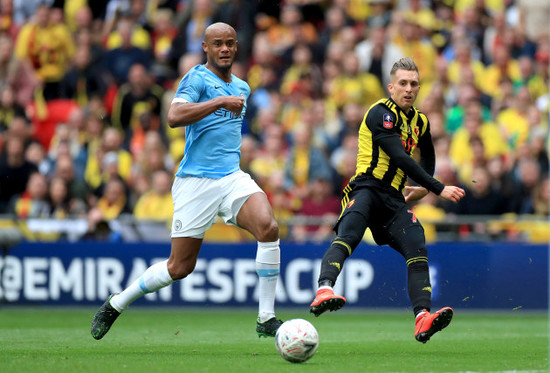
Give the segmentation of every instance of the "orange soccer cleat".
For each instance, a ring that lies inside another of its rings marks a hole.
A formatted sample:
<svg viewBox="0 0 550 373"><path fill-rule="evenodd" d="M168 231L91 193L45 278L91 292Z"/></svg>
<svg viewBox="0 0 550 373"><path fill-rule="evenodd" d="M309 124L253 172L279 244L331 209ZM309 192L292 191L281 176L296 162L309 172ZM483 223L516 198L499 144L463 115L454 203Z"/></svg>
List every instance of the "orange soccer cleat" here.
<svg viewBox="0 0 550 373"><path fill-rule="evenodd" d="M317 291L314 301L310 304L310 312L312 313L317 317L321 314L328 310L333 311L338 310L344 306L346 300L343 296L335 295L333 289L326 287L328 288L322 288Z"/></svg>
<svg viewBox="0 0 550 373"><path fill-rule="evenodd" d="M425 343L429 340L432 335L441 330L449 325L452 319L453 315L453 309L450 307L445 307L432 314L426 311L418 315L415 322L415 336L416 340L420 342Z"/></svg>

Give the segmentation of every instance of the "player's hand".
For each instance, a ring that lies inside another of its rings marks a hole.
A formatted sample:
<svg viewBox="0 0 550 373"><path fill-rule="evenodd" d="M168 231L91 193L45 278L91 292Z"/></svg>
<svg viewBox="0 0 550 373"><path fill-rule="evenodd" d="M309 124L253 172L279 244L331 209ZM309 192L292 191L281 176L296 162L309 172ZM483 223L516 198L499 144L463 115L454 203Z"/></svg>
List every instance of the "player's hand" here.
<svg viewBox="0 0 550 373"><path fill-rule="evenodd" d="M456 203L465 196L465 191L461 188L454 186L445 186L444 190L441 192L440 197L453 202Z"/></svg>
<svg viewBox="0 0 550 373"><path fill-rule="evenodd" d="M405 186L404 192L405 198L405 202L412 202L417 201L425 197L429 192L426 188L418 186Z"/></svg>
<svg viewBox="0 0 550 373"><path fill-rule="evenodd" d="M233 112L238 118L241 114L242 110L244 106L245 101L244 97L234 96L236 95L232 95L230 96L226 96L224 97L223 108L228 109L226 110Z"/></svg>

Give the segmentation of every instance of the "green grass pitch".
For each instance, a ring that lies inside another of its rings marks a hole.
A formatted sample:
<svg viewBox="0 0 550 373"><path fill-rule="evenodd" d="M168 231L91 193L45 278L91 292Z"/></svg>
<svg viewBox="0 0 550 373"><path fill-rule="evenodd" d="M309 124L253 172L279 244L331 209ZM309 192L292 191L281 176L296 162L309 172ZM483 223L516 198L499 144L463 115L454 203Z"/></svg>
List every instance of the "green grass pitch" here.
<svg viewBox="0 0 550 373"><path fill-rule="evenodd" d="M276 351L273 338L258 338L255 332L255 312L251 310L217 309L156 309L133 307L120 317L102 341L96 341L90 335L90 321L96 308L65 308L5 307L0 310L0 372L164 372L317 372L490 372L511 371L548 372L548 318L546 313L530 313L522 310L506 313L489 311L477 312L457 310L450 326L436 335L425 345L414 340L412 315L407 311L343 310L316 318L301 309L279 310L278 316L284 319L303 318L313 323L320 334L320 348L312 359L302 364L292 364L283 360Z"/></svg>

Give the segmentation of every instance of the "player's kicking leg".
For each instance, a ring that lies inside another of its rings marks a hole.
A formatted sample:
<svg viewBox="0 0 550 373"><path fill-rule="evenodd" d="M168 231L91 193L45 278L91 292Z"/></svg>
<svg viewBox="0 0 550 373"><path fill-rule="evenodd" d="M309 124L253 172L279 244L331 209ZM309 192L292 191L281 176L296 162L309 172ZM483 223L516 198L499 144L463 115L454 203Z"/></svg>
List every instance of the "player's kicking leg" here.
<svg viewBox="0 0 550 373"><path fill-rule="evenodd" d="M317 317L323 313L327 311L334 311L338 310L344 306L347 300L342 296L336 295L333 290L331 286L321 286L318 290L314 299L310 306L310 312L314 314Z"/></svg>
<svg viewBox="0 0 550 373"><path fill-rule="evenodd" d="M420 342L425 343L430 339L432 335L448 326L452 320L453 314L453 309L450 307L445 307L432 314L426 310L416 316L415 327L415 339Z"/></svg>
<svg viewBox="0 0 550 373"><path fill-rule="evenodd" d="M105 336L114 322L120 314L118 311L111 306L110 301L114 294L112 294L99 309L96 313L92 320L91 325L91 334L94 339L99 340Z"/></svg>

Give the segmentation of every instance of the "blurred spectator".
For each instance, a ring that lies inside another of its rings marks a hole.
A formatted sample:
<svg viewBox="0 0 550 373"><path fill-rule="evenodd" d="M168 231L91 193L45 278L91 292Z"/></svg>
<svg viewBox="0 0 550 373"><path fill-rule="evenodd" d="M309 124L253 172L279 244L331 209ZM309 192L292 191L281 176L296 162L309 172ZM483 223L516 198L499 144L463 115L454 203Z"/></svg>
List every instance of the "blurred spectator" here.
<svg viewBox="0 0 550 373"><path fill-rule="evenodd" d="M107 79L104 77L104 70L101 62L104 54L106 52L102 46L100 37L94 34L94 30L91 28L80 28L74 35L75 43L78 48L82 48L86 47L89 48L90 56L90 65L92 66L102 74L101 77L102 81Z"/></svg>
<svg viewBox="0 0 550 373"><path fill-rule="evenodd" d="M87 201L89 191L88 187L83 178L78 176L73 159L69 154L62 154L57 157L55 164L55 172L53 177L61 178L65 183L68 190L68 194L72 197L82 201Z"/></svg>
<svg viewBox="0 0 550 373"><path fill-rule="evenodd" d="M116 26L121 39L121 43L119 47L109 50L104 54L102 64L104 70L111 76L109 82L120 86L128 80L128 72L131 66L137 64L141 64L147 69L151 67L152 59L151 54L141 48L133 45L131 40L132 34L132 21L125 19L121 19Z"/></svg>
<svg viewBox="0 0 550 373"><path fill-rule="evenodd" d="M22 25L30 21L37 11L39 6L42 4L46 4L49 5L53 4L54 0L24 0L13 0L13 12L14 22L18 25Z"/></svg>
<svg viewBox="0 0 550 373"><path fill-rule="evenodd" d="M254 173L251 168L251 164L254 159L256 159L259 145L257 140L253 136L247 135L243 135L241 141L241 146L240 151L241 155L240 162L240 169L247 173L251 175L254 180L259 183Z"/></svg>
<svg viewBox="0 0 550 373"><path fill-rule="evenodd" d="M109 12L106 16L106 21L104 25L104 32L105 46L107 50L118 48L122 46L124 37L116 25L123 20L131 25L131 32L130 41L131 45L145 50L149 50L151 46L151 41L149 32L142 26L147 22L145 12L146 0L132 0L128 1L120 0L112 0L108 7L108 11L110 6L114 3L118 3L119 5L111 16Z"/></svg>
<svg viewBox="0 0 550 373"><path fill-rule="evenodd" d="M97 65L93 65L90 47L89 45L78 45L75 54L72 65L64 76L61 82L61 97L71 99L77 102L79 106L84 107L86 106L91 96L96 95L103 96L106 90L106 87Z"/></svg>
<svg viewBox="0 0 550 373"><path fill-rule="evenodd" d="M158 131L160 126L161 105L163 92L162 88L155 84L149 73L143 65L137 64L133 64L128 73L128 83L121 86L117 94L111 120L113 126L121 130L124 134L124 147L131 152L135 158L141 151L146 133L150 131Z"/></svg>
<svg viewBox="0 0 550 373"><path fill-rule="evenodd" d="M49 213L49 217L57 219L64 219L72 217L73 218L79 216L85 216L86 208L84 201L77 198L73 198L65 180L59 177L55 177L50 180L48 192Z"/></svg>
<svg viewBox="0 0 550 373"><path fill-rule="evenodd" d="M481 51L483 50L483 38L485 31L485 24L487 17L484 7L484 3L482 3L481 8L478 4L474 4L471 6L466 7L462 13L457 16L457 24L464 27L466 33L466 37L472 41L476 48Z"/></svg>
<svg viewBox="0 0 550 373"><path fill-rule="evenodd" d="M515 169L515 174L519 182L519 189L520 203L516 212L520 214L529 214L534 213L534 196L535 190L541 181L541 171L536 160L532 158L523 158L517 163Z"/></svg>
<svg viewBox="0 0 550 373"><path fill-rule="evenodd" d="M359 58L354 53L344 60L342 73L335 78L331 88L330 97L337 107L341 108L346 104L351 102L356 103L364 107L368 107L385 95L385 92L376 76L366 72L360 72L359 67Z"/></svg>
<svg viewBox="0 0 550 373"><path fill-rule="evenodd" d="M15 102L18 106L24 108L33 99L34 91L39 82L35 75L33 68L28 59L18 59L14 52L14 44L12 40L6 36L0 34L0 85L12 88L15 98Z"/></svg>
<svg viewBox="0 0 550 373"><path fill-rule="evenodd" d="M0 0L0 31L11 39L15 40L20 27L16 22L14 18L14 7L13 0Z"/></svg>
<svg viewBox="0 0 550 373"><path fill-rule="evenodd" d="M87 5L87 1L78 1L66 2L64 9L65 13L65 21L67 25L73 34L74 35L81 30L86 29L90 30L93 26L93 14L91 8ZM78 43L75 44L79 45Z"/></svg>
<svg viewBox="0 0 550 373"><path fill-rule="evenodd" d="M277 220L279 227L279 233L281 238L290 238L290 232L289 221L294 217L294 211L300 202L287 190L284 188L285 178L284 172L280 171L275 171L270 176L268 182L270 188L265 191L272 207L275 219Z"/></svg>
<svg viewBox="0 0 550 373"><path fill-rule="evenodd" d="M272 174L276 172L283 172L285 169L285 163L287 158L288 150L287 145L285 141L283 129L278 124L273 124L266 128L264 132L264 136L261 146L257 149L255 158L250 163L250 169L255 178L258 183L264 190L269 191L271 187L269 181Z"/></svg>
<svg viewBox="0 0 550 373"><path fill-rule="evenodd" d="M5 139L0 158L0 212L4 213L8 212L8 203L13 196L24 192L27 187L30 175L38 171L37 166L29 161L25 160L25 144L23 138L14 136Z"/></svg>
<svg viewBox="0 0 550 373"><path fill-rule="evenodd" d="M101 147L104 126L105 124L103 118L95 112L91 111L87 112L84 118L85 136L85 141L82 148L84 152L86 160L86 163L88 163L88 158L95 156ZM76 169L78 178L84 179L85 168L77 171Z"/></svg>
<svg viewBox="0 0 550 373"><path fill-rule="evenodd" d="M484 37L483 54L485 57L485 62L489 64L493 62L494 58L494 52L497 47L498 46L504 43L503 39L506 34L508 27L506 20L506 16L504 12L498 12L493 15L490 23L486 28L484 33Z"/></svg>
<svg viewBox="0 0 550 373"><path fill-rule="evenodd" d="M33 20L23 26L18 36L16 45L15 54L19 59L29 61L34 69L36 74L42 85L42 90L43 98L47 101L60 97L60 82L66 72L69 62L74 54L75 47L70 32L64 23L55 21L52 17L53 13L49 6L42 3L37 8Z"/></svg>
<svg viewBox="0 0 550 373"><path fill-rule="evenodd" d="M218 22L224 22L231 25L238 31L239 39L238 53L235 60L243 63L247 63L252 55L253 44L253 40L256 29L255 22L260 5L258 1L254 0L234 0L230 1L218 1L217 8L214 17Z"/></svg>
<svg viewBox="0 0 550 373"><path fill-rule="evenodd" d="M529 90L526 86L519 89L512 102L512 106L501 111L496 118L499 127L504 135L507 142L512 150L516 149L527 140L529 132L529 125L527 115L528 110L531 100Z"/></svg>
<svg viewBox="0 0 550 373"><path fill-rule="evenodd" d="M481 118L483 122L491 121L491 112L489 108L483 105L480 100L480 92L471 84L461 83L458 85L457 96L457 101L450 107L448 109L446 113L445 130L447 134L451 135L464 125L466 111L468 106L478 106L481 111Z"/></svg>
<svg viewBox="0 0 550 373"><path fill-rule="evenodd" d="M325 12L325 18L324 27L319 34L318 41L319 46L320 44L320 55L323 56L325 55L326 49L330 42L338 42L341 37L340 33L341 33L344 28L352 22L347 19L346 11L343 8L336 5L331 5Z"/></svg>
<svg viewBox="0 0 550 373"><path fill-rule="evenodd" d="M500 45L495 48L493 62L486 67L482 86L480 87L484 92L493 97L498 97L499 93L499 83L504 78L510 79L512 81L521 80L521 75L519 65L517 61L511 58L510 51L506 45Z"/></svg>
<svg viewBox="0 0 550 373"><path fill-rule="evenodd" d="M35 165L40 173L46 175L50 172L51 165L47 158L47 155L43 146L39 142L35 141L31 141L26 148L25 153L25 159L29 162Z"/></svg>
<svg viewBox="0 0 550 373"><path fill-rule="evenodd" d="M463 67L468 67L473 71L474 77L475 87L483 87L484 71L484 66L481 61L473 59L471 55L472 46L469 39L461 39L455 42L455 59L448 64L448 73L449 81L453 84L459 84L462 78L461 73Z"/></svg>
<svg viewBox="0 0 550 373"><path fill-rule="evenodd" d="M151 70L152 74L156 78L159 85L163 86L164 82L171 81L176 78L176 71L173 67L170 60L171 56L172 43L177 34L177 29L174 25L174 14L171 9L161 8L156 11L153 17L153 29L151 30L152 52L153 50L154 59Z"/></svg>
<svg viewBox="0 0 550 373"><path fill-rule="evenodd" d="M293 48L299 42L312 45L317 42L318 36L316 29L311 23L305 21L299 7L291 3L285 3L281 8L279 21L268 27L267 32L268 41L275 54L282 57L288 50Z"/></svg>
<svg viewBox="0 0 550 373"><path fill-rule="evenodd" d="M132 158L129 152L121 148L123 137L119 130L112 128L107 128L103 133L101 146L97 153L88 155L87 163L85 173L85 180L92 190L96 190L105 182L109 180L108 168L111 168L113 172L119 175L123 180L128 180L131 174L132 162Z"/></svg>
<svg viewBox="0 0 550 373"><path fill-rule="evenodd" d="M537 184L533 192L533 214L549 217L550 199L550 178L545 178L538 184Z"/></svg>
<svg viewBox="0 0 550 373"><path fill-rule="evenodd" d="M161 170L173 171L175 166L174 161L168 152L164 143L159 133L151 131L146 134L143 147L141 151L137 156L134 163L134 167L132 171L133 174L139 173L144 175L148 178L151 179L154 172Z"/></svg>
<svg viewBox="0 0 550 373"><path fill-rule="evenodd" d="M333 227L341 209L340 199L333 194L333 185L331 179L321 175L310 181L310 188L309 195L303 199L302 204L297 214L307 217L321 218L323 222L319 222L312 224L296 224L293 229L292 238L299 242L304 242L308 241L315 242L322 242L329 241L333 234Z"/></svg>
<svg viewBox="0 0 550 373"><path fill-rule="evenodd" d="M507 164L504 162L503 157L497 156L488 160L487 165L487 169L490 175L491 183L492 187L504 202L504 212L515 212L518 210L520 195L519 184L511 171L507 168Z"/></svg>
<svg viewBox="0 0 550 373"><path fill-rule="evenodd" d="M355 46L355 53L359 59L359 67L361 71L370 73L376 76L385 88L389 83L390 72L394 62L398 60L404 56L400 48L391 41L388 37L387 28L379 26L373 26L367 30L369 36Z"/></svg>
<svg viewBox="0 0 550 373"><path fill-rule="evenodd" d="M169 172L162 170L156 170L152 176L152 188L138 199L133 212L136 219L141 220L163 221L168 223L171 222L173 211L173 203L171 194L172 176Z"/></svg>
<svg viewBox="0 0 550 373"><path fill-rule="evenodd" d="M116 242L120 241L121 238L119 234L111 229L108 221L104 217L102 211L98 208L94 208L90 210L87 216L88 226L87 232L81 237L81 240L103 241Z"/></svg>
<svg viewBox="0 0 550 373"><path fill-rule="evenodd" d="M204 38L204 32L207 26L214 22L213 16L214 10L214 2L210 0L189 0L187 5L185 11L180 13L176 23L178 27L178 32L172 43L172 63L175 64L183 56L187 54L195 54L203 52L202 46L202 42Z"/></svg>
<svg viewBox="0 0 550 373"><path fill-rule="evenodd" d="M505 211L504 200L491 187L490 175L486 168L482 166L476 166L472 172L472 181L466 185L466 195L450 211L460 215L497 215L501 214Z"/></svg>
<svg viewBox="0 0 550 373"><path fill-rule="evenodd" d="M289 95L295 91L300 89L299 85L304 83L304 79L307 75L313 84L311 88L311 93L320 91L321 87L322 75L321 71L318 66L313 63L312 53L310 48L305 44L299 43L293 48L292 57L292 63L288 67L284 73L281 84L281 94L285 95Z"/></svg>
<svg viewBox="0 0 550 373"><path fill-rule="evenodd" d="M103 220L109 221L118 218L120 214L129 212L127 204L127 195L124 183L121 179L114 178L109 180L106 184L102 194L98 200L96 207L101 213Z"/></svg>
<svg viewBox="0 0 550 373"><path fill-rule="evenodd" d="M368 0L368 4L370 8L370 13L368 17L366 22L369 27L373 27L384 28L388 26L391 20L393 0ZM400 57L395 60L400 58Z"/></svg>
<svg viewBox="0 0 550 373"><path fill-rule="evenodd" d="M524 86L528 87L529 92L531 97L535 100L540 97L544 95L548 92L548 86L547 82L544 77L539 71L535 71L535 65L534 61L531 57L527 56L520 56L518 60L520 71L521 76L519 80L513 82L514 84L514 88L518 89L519 87Z"/></svg>
<svg viewBox="0 0 550 373"><path fill-rule="evenodd" d="M460 177L462 182L466 182L470 179L469 175L475 160L474 154L475 154L473 145L481 146L482 152L478 157L486 159L490 159L496 156L506 156L509 152L509 148L506 139L501 135L501 131L495 123L486 121L482 123L482 111L479 101L473 100L468 103L465 111L464 126L456 131L452 138L449 151L449 155L452 160L459 168ZM477 139L473 144L472 139Z"/></svg>
<svg viewBox="0 0 550 373"><path fill-rule="evenodd" d="M293 141L292 146L288 155L286 165L286 188L291 189L293 194L300 199L305 198L308 193L308 183L317 178L325 178L332 179L332 170L328 161L323 152L311 144L312 135L311 128L303 125L294 130L292 135Z"/></svg>
<svg viewBox="0 0 550 373"><path fill-rule="evenodd" d="M525 34L530 41L537 41L541 35L547 35L548 29L548 21L550 18L550 2L543 0L517 0L517 5L519 12L519 22L518 27L519 31Z"/></svg>
<svg viewBox="0 0 550 373"><path fill-rule="evenodd" d="M34 218L42 218L49 217L49 205L47 200L48 188L48 183L45 176L37 172L33 172L29 178L25 189L21 194L17 194L11 197L9 204L8 212L15 214L19 219Z"/></svg>
<svg viewBox="0 0 550 373"><path fill-rule="evenodd" d="M436 62L437 52L431 42L421 38L422 34L421 23L410 13L404 13L401 18L392 22L393 27L397 29L392 41L400 48L403 55L414 59L419 69L423 84L430 82L434 77Z"/></svg>
<svg viewBox="0 0 550 373"><path fill-rule="evenodd" d="M15 95L13 90L10 85L4 85L0 90L0 133L6 131L16 117L25 117L25 112L23 108L15 101Z"/></svg>

